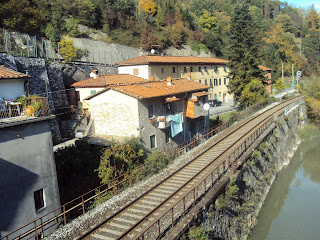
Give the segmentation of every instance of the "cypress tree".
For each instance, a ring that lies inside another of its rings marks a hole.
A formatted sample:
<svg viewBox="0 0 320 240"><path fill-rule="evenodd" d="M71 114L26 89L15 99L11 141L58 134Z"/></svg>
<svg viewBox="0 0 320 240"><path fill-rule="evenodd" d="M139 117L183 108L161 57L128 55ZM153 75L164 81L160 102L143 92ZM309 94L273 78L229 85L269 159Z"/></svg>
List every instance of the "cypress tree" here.
<svg viewBox="0 0 320 240"><path fill-rule="evenodd" d="M250 83L253 78L261 80L264 84L264 79L262 70L258 67L259 49L259 43L260 39L258 29L256 28L249 11L249 6L244 2L236 4L234 11L232 15L231 24L229 34L229 40L230 42L228 51L229 59L229 64L230 71L229 75L230 81L228 86L229 88L229 93L234 94L234 101L239 103L241 107L247 106L246 102L242 102L241 95L246 85Z"/></svg>

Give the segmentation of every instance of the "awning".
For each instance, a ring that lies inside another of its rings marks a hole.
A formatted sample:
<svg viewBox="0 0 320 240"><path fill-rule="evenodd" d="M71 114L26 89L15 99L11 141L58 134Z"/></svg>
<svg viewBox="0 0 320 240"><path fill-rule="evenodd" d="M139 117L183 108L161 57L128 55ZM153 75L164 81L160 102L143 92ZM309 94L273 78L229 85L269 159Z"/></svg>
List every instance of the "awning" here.
<svg viewBox="0 0 320 240"><path fill-rule="evenodd" d="M180 99L176 97L168 97L167 99L166 97L166 102L170 102L179 101Z"/></svg>
<svg viewBox="0 0 320 240"><path fill-rule="evenodd" d="M202 91L204 92L199 92L193 93L191 94L197 97L208 95L211 93L209 92L208 92Z"/></svg>

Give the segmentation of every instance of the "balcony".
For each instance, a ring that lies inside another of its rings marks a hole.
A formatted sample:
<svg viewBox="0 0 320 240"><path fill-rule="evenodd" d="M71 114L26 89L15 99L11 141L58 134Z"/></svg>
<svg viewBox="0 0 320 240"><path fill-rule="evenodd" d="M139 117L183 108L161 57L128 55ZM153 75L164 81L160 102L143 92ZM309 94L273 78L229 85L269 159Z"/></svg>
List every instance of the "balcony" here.
<svg viewBox="0 0 320 240"><path fill-rule="evenodd" d="M50 116L51 112L49 107L48 100L46 97L31 96L29 97L22 97L18 99L15 101L10 101L4 100L0 98L0 119L5 119L21 117L35 117Z"/></svg>

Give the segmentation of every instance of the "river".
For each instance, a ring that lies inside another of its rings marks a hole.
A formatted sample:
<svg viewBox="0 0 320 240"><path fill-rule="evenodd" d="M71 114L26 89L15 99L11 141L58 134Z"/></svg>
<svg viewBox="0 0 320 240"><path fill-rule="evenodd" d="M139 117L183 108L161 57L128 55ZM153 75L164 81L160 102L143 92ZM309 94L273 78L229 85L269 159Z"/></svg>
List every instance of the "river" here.
<svg viewBox="0 0 320 240"><path fill-rule="evenodd" d="M291 160L290 164L279 173L273 184L262 208L259 214L259 221L248 240L261 240L265 239L280 240L302 240L300 239L316 240L320 239L320 136L312 139L302 142Z"/></svg>

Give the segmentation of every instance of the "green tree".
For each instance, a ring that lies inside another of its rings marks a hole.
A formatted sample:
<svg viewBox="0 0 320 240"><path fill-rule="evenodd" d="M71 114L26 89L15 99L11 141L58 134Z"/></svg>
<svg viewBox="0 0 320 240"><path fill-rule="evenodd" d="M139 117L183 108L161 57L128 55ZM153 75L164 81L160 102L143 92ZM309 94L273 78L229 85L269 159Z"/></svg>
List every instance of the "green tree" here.
<svg viewBox="0 0 320 240"><path fill-rule="evenodd" d="M76 19L71 17L72 18L69 18L66 22L65 27L66 29L68 34L73 37L78 37L80 34L78 27L79 22L80 21Z"/></svg>
<svg viewBox="0 0 320 240"><path fill-rule="evenodd" d="M266 90L264 85L263 84L260 79L253 78L250 83L245 86L241 94L240 98L240 102L247 107L254 104L259 103L261 103L266 100L267 96Z"/></svg>
<svg viewBox="0 0 320 240"><path fill-rule="evenodd" d="M229 92L233 94L235 102L239 102L242 107L247 106L246 102L242 102L245 98L242 97L242 93L245 88L252 80L254 78L264 81L263 72L258 66L259 56L259 36L257 32L253 21L249 12L248 5L245 3L240 3L235 6L234 12L232 15L231 24L229 33L230 43L228 50L229 53L230 81L228 86Z"/></svg>
<svg viewBox="0 0 320 240"><path fill-rule="evenodd" d="M65 62L71 62L77 59L78 57L77 52L78 54L78 49L74 47L73 40L68 37L64 36L60 42L59 43L59 52Z"/></svg>
<svg viewBox="0 0 320 240"><path fill-rule="evenodd" d="M101 157L100 164L97 170L98 174L102 184L110 182L113 178L128 170L132 169L139 164L143 155L143 150L138 138L134 138L129 140L122 144L118 142L113 142L110 148L107 148L103 153Z"/></svg>
<svg viewBox="0 0 320 240"><path fill-rule="evenodd" d="M205 10L203 14L200 17L198 24L202 29L205 33L216 33L218 29L218 23L216 17L212 15L212 14Z"/></svg>
<svg viewBox="0 0 320 240"><path fill-rule="evenodd" d="M282 80L280 79L278 79L273 85L274 88L279 91L283 91L285 88L285 86Z"/></svg>
<svg viewBox="0 0 320 240"><path fill-rule="evenodd" d="M0 4L0 11L1 17L0 22L0 26L12 30L22 32L30 33L34 33L39 32L46 23L45 15L42 13L32 1L22 0L10 0L8 1L2 1Z"/></svg>

